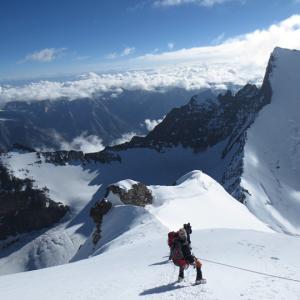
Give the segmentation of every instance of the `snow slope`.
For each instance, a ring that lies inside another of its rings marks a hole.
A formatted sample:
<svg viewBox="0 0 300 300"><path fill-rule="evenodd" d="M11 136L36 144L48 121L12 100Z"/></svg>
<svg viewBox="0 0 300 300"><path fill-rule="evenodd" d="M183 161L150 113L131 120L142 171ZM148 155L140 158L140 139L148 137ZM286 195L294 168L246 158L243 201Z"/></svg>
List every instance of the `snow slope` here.
<svg viewBox="0 0 300 300"><path fill-rule="evenodd" d="M22 178L31 178L35 181L35 185L40 188L47 186L49 190L51 199L55 201L60 202L71 207L73 215L74 214L78 213L92 197L92 196L98 189L100 185L92 185L90 184L97 175L96 169L84 170L81 165L77 164L61 166L50 163L46 163L44 157L38 158L36 153L29 153L17 151L13 151L6 154L2 154L0 160L13 172L16 177Z"/></svg>
<svg viewBox="0 0 300 300"><path fill-rule="evenodd" d="M65 219L63 224L59 224L50 230L43 231L17 237L19 240L12 245L0 251L0 274L4 274L31 270L42 267L47 267L68 262L75 254L80 246L92 232L94 224L89 216L90 207L104 196L108 185L126 178L132 178L146 184L171 184L183 174L199 166L212 171L214 177L220 178L227 162L215 159L211 159L211 155L221 157L222 144L214 148L210 154L197 155L190 149L180 147L169 149L162 153L147 148L125 150L119 152L122 162L116 161L106 164L92 162L83 164L79 161L75 161L63 166L47 163L43 157L39 157L34 153L11 152L1 155L1 160L17 177L24 178L28 177L33 179L39 188L48 187L50 192L50 197L54 200L71 206L71 215ZM0 242L0 248L2 248L2 242ZM61 242L56 243L57 239Z"/></svg>
<svg viewBox="0 0 300 300"><path fill-rule="evenodd" d="M271 72L268 77L272 90L271 104L265 106L250 129L247 133L248 138L245 145L244 168L241 185L248 191L247 200L247 205L253 213L266 223L270 224L276 230L293 234L300 234L300 154L300 117L299 113L300 101L300 90L299 86L300 80L300 51L293 51L284 49L276 48L272 54L271 65Z"/></svg>
<svg viewBox="0 0 300 300"><path fill-rule="evenodd" d="M93 227L93 223L89 218L87 212L83 218L80 213L85 210L89 212L89 206L94 202L93 197L96 196L99 185L92 183L97 174L97 170L93 169L85 170L78 164L62 166L46 163L43 158L38 159L35 153L23 153L19 151L17 152L10 152L1 156L1 162L9 168L18 178L31 178L35 180L35 185L40 188L48 186L51 199L69 205L71 209L69 214L58 224L54 227L13 237L7 241L0 241L0 275L48 267L61 264L66 263L74 256L80 246L89 235ZM14 242L9 245L11 240Z"/></svg>
<svg viewBox="0 0 300 300"><path fill-rule="evenodd" d="M195 271L191 268L186 273L186 280L181 284L174 283L178 275L178 271L173 264L167 262L168 250L166 244L165 237L152 237L147 231L147 237L137 242L131 239L120 240L116 248L89 259L62 266L28 273L2 277L0 284L1 295L6 299L52 299L138 299L142 298L149 299L193 299L197 298L206 299L280 299L299 300L300 286L298 282L292 282L228 268L203 261L203 272L208 281L207 286L191 286L195 279ZM296 249L300 247L299 240L278 234L275 235L250 231L236 230L221 230L213 230L195 231L192 236L194 252L201 257L232 265L291 278L299 278L300 272L300 265ZM28 289L34 283L34 289Z"/></svg>
<svg viewBox="0 0 300 300"><path fill-rule="evenodd" d="M253 216L245 207L229 196L221 186L208 176L199 171L193 171L180 178L175 186L150 186L154 199L154 203L143 208L126 205L116 205L103 219L103 236L95 247L89 237L73 260L82 259L82 260L60 266L30 272L1 276L0 293L3 299L17 300L21 298L25 300L46 299L70 300L83 299L191 299L200 298L204 300L229 299L283 299L300 300L300 282L292 281L249 272L212 263L207 260L226 264L255 271L300 280L300 263L298 257L298 250L300 246L300 239L273 232ZM175 230L186 221L191 221L193 226L192 243L194 254L203 261L203 272L208 281L206 286L191 286L195 279L195 270L191 268L186 271L185 281L179 284L175 282L179 271L168 259L167 233L170 229ZM127 190L134 181L127 180L125 186ZM220 218L221 213L226 214L227 218ZM182 218L177 220L178 212Z"/></svg>
<svg viewBox="0 0 300 300"><path fill-rule="evenodd" d="M147 206L148 210L154 214L159 220L169 228L178 228L189 221L195 229L221 228L244 229L257 229L255 230L270 232L266 225L261 222L253 215L249 211L244 205L237 201L226 192L222 186L209 176L200 171L192 171L176 181L177 186L154 186L150 187L154 199L152 205Z"/></svg>
<svg viewBox="0 0 300 300"><path fill-rule="evenodd" d="M38 267L47 267L68 262L75 254L79 247L91 233L93 229L93 225L89 216L90 207L98 200L103 197L108 185L126 178L131 178L149 185L169 185L175 182L180 176L198 167L205 172L210 171L209 175L216 179L220 180L231 158L230 154L222 161L221 156L225 141L211 148L211 152L194 153L192 149L180 147L166 149L162 152L158 152L154 149L140 148L129 149L117 152L122 162L116 161L105 164L92 162L83 164L75 161L63 166L46 163L42 157L38 158L35 153L24 153L14 152L2 155L1 160L18 177L24 178L28 177L33 179L38 187L49 187L51 199L70 205L71 209L71 215L63 224L51 229L50 241L48 231L23 237L16 243L0 253L0 274L32 270ZM44 254L40 257L41 248ZM54 242L58 239L59 243Z"/></svg>
<svg viewBox="0 0 300 300"><path fill-rule="evenodd" d="M171 230L179 229L185 223L190 222L194 229L228 228L239 229L248 229L265 232L271 232L273 231L251 214L245 206L238 202L225 191L223 187L210 177L202 172L197 170L189 173L180 178L175 186L150 186L147 188L151 191L153 198L153 204L149 204L145 208L128 205L115 205L104 218L101 228L102 237L97 245L92 244L93 234L88 238L86 242L79 250L73 259L74 261L107 251L103 249L111 248L110 243L115 244L114 240L120 236L128 234L136 239L140 236L138 232L144 231L136 228L134 234L127 231L139 226L149 227L148 223L157 227L162 227ZM122 181L114 185L124 186L125 189L130 189L130 184L134 184L137 182L130 180L126 180L126 184ZM122 203L120 199L116 201L117 195L109 195L106 200ZM155 232L160 232L161 230L155 228Z"/></svg>

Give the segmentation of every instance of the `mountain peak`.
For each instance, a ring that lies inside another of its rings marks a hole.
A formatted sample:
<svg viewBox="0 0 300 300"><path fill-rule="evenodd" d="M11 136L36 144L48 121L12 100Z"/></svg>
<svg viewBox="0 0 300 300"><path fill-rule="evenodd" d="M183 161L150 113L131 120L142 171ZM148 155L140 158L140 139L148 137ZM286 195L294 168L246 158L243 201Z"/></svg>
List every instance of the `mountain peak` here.
<svg viewBox="0 0 300 300"><path fill-rule="evenodd" d="M297 53L299 55L300 55L300 51L295 49L291 49L279 47L275 47L271 55L273 56L277 56L277 57L281 55L289 55Z"/></svg>
<svg viewBox="0 0 300 300"><path fill-rule="evenodd" d="M299 215L300 209L295 203L300 200L298 192L300 188L299 181L300 172L299 163L300 157L299 138L300 127L299 110L299 97L300 51L285 49L276 47L271 55L264 82L262 89L263 94L268 104L260 112L255 122L247 132L247 141L244 150L244 169L242 177L242 187L248 191L246 202L251 211L255 212L265 223L272 224L273 228L286 232L297 233L299 229ZM249 184L250 178L254 180ZM278 211L275 215L274 211Z"/></svg>
<svg viewBox="0 0 300 300"><path fill-rule="evenodd" d="M272 64L272 67L280 68L279 72L283 75L288 71L292 71L299 70L300 68L300 52L299 50L276 47L273 51L270 59L269 64Z"/></svg>

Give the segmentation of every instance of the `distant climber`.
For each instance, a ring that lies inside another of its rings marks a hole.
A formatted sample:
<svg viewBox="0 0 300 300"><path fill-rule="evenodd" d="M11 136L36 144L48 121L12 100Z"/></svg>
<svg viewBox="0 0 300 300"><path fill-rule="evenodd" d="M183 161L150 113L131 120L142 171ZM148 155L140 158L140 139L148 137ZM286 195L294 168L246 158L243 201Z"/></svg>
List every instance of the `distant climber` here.
<svg viewBox="0 0 300 300"><path fill-rule="evenodd" d="M184 272L191 264L196 270L196 279L195 284L205 284L206 282L202 275L201 264L200 260L195 257L191 252L190 243L188 240L188 235L186 229L182 228L177 232L169 233L169 237L168 241L171 251L170 257L175 265L179 267L179 273L178 282L181 282L184 278ZM170 233L174 237L170 241Z"/></svg>

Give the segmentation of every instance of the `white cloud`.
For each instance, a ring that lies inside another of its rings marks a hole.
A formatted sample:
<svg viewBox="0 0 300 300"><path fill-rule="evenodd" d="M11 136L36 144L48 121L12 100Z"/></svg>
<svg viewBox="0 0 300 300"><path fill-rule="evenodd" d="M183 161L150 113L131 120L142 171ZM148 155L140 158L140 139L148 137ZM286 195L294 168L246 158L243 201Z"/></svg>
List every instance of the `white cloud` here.
<svg viewBox="0 0 300 300"><path fill-rule="evenodd" d="M121 137L115 140L110 144L111 146L123 144L123 143L128 142L135 136L137 136L137 133L133 132L130 132L123 134Z"/></svg>
<svg viewBox="0 0 300 300"><path fill-rule="evenodd" d="M163 121L164 117L161 119L155 120L145 119L145 121L144 122L146 127L148 131L152 131L157 125Z"/></svg>
<svg viewBox="0 0 300 300"><path fill-rule="evenodd" d="M245 84L253 74L249 74L245 72L236 73L231 70L229 65L220 64L209 67L205 65L197 65L179 64L176 66L162 67L151 70L129 71L120 73L104 74L88 73L75 80L62 82L58 81L48 81L46 80L27 84L20 86L14 86L6 85L0 86L0 104L11 101L24 101L43 100L47 99L52 100L63 98L71 100L82 98L93 98L101 96L105 93L109 93L114 98L125 90L146 90L150 91L157 90L161 91L175 87L182 88L189 90L196 90L202 88L214 87L223 84L235 82L240 85ZM263 74L259 74L261 78Z"/></svg>
<svg viewBox="0 0 300 300"><path fill-rule="evenodd" d="M100 151L104 149L104 147L101 139L94 135L87 135L86 133L82 133L81 135L73 139L74 140L70 143L67 142L58 137L57 138L61 145L61 150L66 150L68 151L73 150L82 151L85 153L90 153Z"/></svg>
<svg viewBox="0 0 300 300"><path fill-rule="evenodd" d="M184 48L176 51L170 51L158 54L148 54L137 58L142 63L156 64L177 63L182 62L196 63L205 62L209 68L219 64L228 65L234 71L248 70L250 78L255 71L263 73L265 67L270 54L276 46L287 48L292 48L300 49L300 15L294 15L287 19L264 30L259 30L229 39L218 45L202 47L195 47L187 49Z"/></svg>
<svg viewBox="0 0 300 300"><path fill-rule="evenodd" d="M106 59L115 59L119 57L125 57L131 55L135 52L135 47L125 47L119 55L117 52L108 53L110 54L106 55Z"/></svg>
<svg viewBox="0 0 300 300"><path fill-rule="evenodd" d="M61 55L68 49L64 48L57 48L59 49L53 48L46 48L39 51L36 51L30 54L26 55L26 57L18 63L23 63L29 61L46 62L50 62L54 60Z"/></svg>
<svg viewBox="0 0 300 300"><path fill-rule="evenodd" d="M40 81L18 86L0 85L0 103L16 100L32 100L55 99L65 97L71 100L78 98L90 97L92 98L108 92L114 95L118 95L124 90L162 90L174 87L184 88L188 90L197 90L201 88L218 87L224 87L231 83L242 85L248 82L260 83L263 77L269 56L272 51L276 46L294 49L300 49L300 15L294 15L287 19L262 30L259 30L226 40L220 44L203 47L197 47L161 53L152 53L125 61L132 67L137 66L148 70L139 70L107 74L88 73L76 79L63 82L55 81Z"/></svg>
<svg viewBox="0 0 300 300"><path fill-rule="evenodd" d="M127 56L133 54L135 51L135 47L125 47L120 56Z"/></svg>
<svg viewBox="0 0 300 300"><path fill-rule="evenodd" d="M171 6L177 6L187 4L196 4L201 6L210 7L216 4L221 4L226 2L237 1L243 2L247 0L155 0L154 2L154 6L162 6L166 7Z"/></svg>
<svg viewBox="0 0 300 300"><path fill-rule="evenodd" d="M168 42L168 48L171 50L173 50L174 46L174 43L170 42L169 44Z"/></svg>

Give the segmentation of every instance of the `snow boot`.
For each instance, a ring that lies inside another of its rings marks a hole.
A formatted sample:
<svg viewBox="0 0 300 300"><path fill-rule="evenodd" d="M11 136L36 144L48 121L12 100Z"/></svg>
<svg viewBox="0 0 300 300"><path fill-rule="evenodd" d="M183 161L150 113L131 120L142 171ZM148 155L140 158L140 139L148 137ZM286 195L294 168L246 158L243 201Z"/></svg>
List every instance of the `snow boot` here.
<svg viewBox="0 0 300 300"><path fill-rule="evenodd" d="M180 276L178 278L178 282L177 280L178 283L182 282L184 278Z"/></svg>

